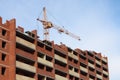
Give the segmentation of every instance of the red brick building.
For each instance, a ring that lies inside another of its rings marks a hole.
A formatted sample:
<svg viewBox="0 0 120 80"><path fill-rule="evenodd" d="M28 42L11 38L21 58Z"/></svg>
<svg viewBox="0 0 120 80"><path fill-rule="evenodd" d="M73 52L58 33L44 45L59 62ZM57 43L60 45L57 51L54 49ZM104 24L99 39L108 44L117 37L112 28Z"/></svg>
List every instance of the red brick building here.
<svg viewBox="0 0 120 80"><path fill-rule="evenodd" d="M53 43L55 42L52 41L43 41L38 38L37 32L36 30L23 32L25 30L21 27L16 28L16 23L15 19L10 20L3 24L2 22L2 18L0 16L0 80L109 80L108 62L107 57L104 57L100 54L102 53L97 53L93 51L83 51L79 49L76 49L74 50L67 46L63 44L59 45Z"/></svg>

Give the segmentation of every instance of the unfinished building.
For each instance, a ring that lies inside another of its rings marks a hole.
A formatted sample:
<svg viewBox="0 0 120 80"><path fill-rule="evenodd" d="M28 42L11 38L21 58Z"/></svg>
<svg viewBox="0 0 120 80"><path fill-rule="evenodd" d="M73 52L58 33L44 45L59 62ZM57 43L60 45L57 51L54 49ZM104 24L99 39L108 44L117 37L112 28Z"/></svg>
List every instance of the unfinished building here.
<svg viewBox="0 0 120 80"><path fill-rule="evenodd" d="M40 40L38 37L37 32L36 30L23 32L25 31L24 30L22 27L17 27L16 29L16 20L14 19L7 21L3 25L2 20L2 19L0 16L0 80L109 80L108 62L107 57L102 56L101 53L97 53L93 51L83 51L79 49L76 49L74 50L67 46L63 44L58 45L53 43L55 42L53 41Z"/></svg>

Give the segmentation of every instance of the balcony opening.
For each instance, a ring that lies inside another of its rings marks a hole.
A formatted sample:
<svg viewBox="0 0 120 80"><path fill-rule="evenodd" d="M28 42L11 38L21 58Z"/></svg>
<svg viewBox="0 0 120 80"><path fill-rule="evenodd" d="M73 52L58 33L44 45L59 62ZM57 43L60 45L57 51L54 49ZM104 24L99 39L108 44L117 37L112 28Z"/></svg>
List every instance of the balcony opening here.
<svg viewBox="0 0 120 80"><path fill-rule="evenodd" d="M28 35L28 34L22 32L17 30L16 32L16 36L25 40L29 42L34 43L35 39L33 37L29 36Z"/></svg>
<svg viewBox="0 0 120 80"><path fill-rule="evenodd" d="M100 62L96 61L96 64L99 68L101 66L101 62L99 61Z"/></svg>
<svg viewBox="0 0 120 80"><path fill-rule="evenodd" d="M67 73L62 72L58 70L55 70L55 74L57 74L64 77L67 77Z"/></svg>
<svg viewBox="0 0 120 80"><path fill-rule="evenodd" d="M55 59L55 64L59 65L63 67L64 67L68 66L64 63L60 61L56 60Z"/></svg>
<svg viewBox="0 0 120 80"><path fill-rule="evenodd" d="M94 72L95 69L94 69L90 67L89 66L89 70L93 72Z"/></svg>
<svg viewBox="0 0 120 80"><path fill-rule="evenodd" d="M38 80L46 80L45 77L46 76L38 75Z"/></svg>
<svg viewBox="0 0 120 80"><path fill-rule="evenodd" d="M51 63L53 59L53 58L48 56L46 56L46 60L50 61Z"/></svg>
<svg viewBox="0 0 120 80"><path fill-rule="evenodd" d="M77 56L78 53L74 51L73 54Z"/></svg>
<svg viewBox="0 0 120 80"><path fill-rule="evenodd" d="M43 64L38 63L38 68L39 68L43 70L45 67Z"/></svg>
<svg viewBox="0 0 120 80"><path fill-rule="evenodd" d="M19 43L16 43L16 48L17 48L24 51L29 53L33 55L35 51L34 49L30 48Z"/></svg>
<svg viewBox="0 0 120 80"><path fill-rule="evenodd" d="M2 48L5 48L6 46L6 42L4 41L2 41Z"/></svg>
<svg viewBox="0 0 120 80"><path fill-rule="evenodd" d="M38 52L38 55L40 58L44 58L45 56L46 55L40 52Z"/></svg>
<svg viewBox="0 0 120 80"><path fill-rule="evenodd" d="M88 58L88 62L92 64L94 64L94 61L89 59Z"/></svg>
<svg viewBox="0 0 120 80"><path fill-rule="evenodd" d="M6 54L2 53L2 61L5 61L6 57Z"/></svg>
<svg viewBox="0 0 120 80"><path fill-rule="evenodd" d="M78 64L78 61L76 60L73 61L75 62L73 63Z"/></svg>
<svg viewBox="0 0 120 80"><path fill-rule="evenodd" d="M73 70L73 67L69 65L69 70Z"/></svg>
<svg viewBox="0 0 120 80"><path fill-rule="evenodd" d="M49 46L52 46L52 43L46 40L43 40L43 44L44 43Z"/></svg>
<svg viewBox="0 0 120 80"><path fill-rule="evenodd" d="M2 29L2 35L5 36L6 34L6 30Z"/></svg>
<svg viewBox="0 0 120 80"><path fill-rule="evenodd" d="M20 62L22 62L29 65L34 66L35 62L30 59L17 55L16 56L16 60Z"/></svg>
<svg viewBox="0 0 120 80"><path fill-rule="evenodd" d="M74 77L71 75L69 75L69 79L72 80L74 80Z"/></svg>
<svg viewBox="0 0 120 80"><path fill-rule="evenodd" d="M96 63L96 67L101 68L101 65L97 64Z"/></svg>
<svg viewBox="0 0 120 80"><path fill-rule="evenodd" d="M77 52L73 52L73 54L77 56L79 54Z"/></svg>
<svg viewBox="0 0 120 80"><path fill-rule="evenodd" d="M17 68L16 69L16 74L22 75L25 76L32 78L34 78L35 74L36 73L34 73L24 70Z"/></svg>
<svg viewBox="0 0 120 80"><path fill-rule="evenodd" d="M2 67L2 69L1 74L4 75L5 75L6 68L4 67Z"/></svg>
<svg viewBox="0 0 120 80"><path fill-rule="evenodd" d="M105 65L107 65L107 63L103 61L101 62Z"/></svg>
<svg viewBox="0 0 120 80"><path fill-rule="evenodd" d="M78 69L74 68L74 71L78 73Z"/></svg>
<svg viewBox="0 0 120 80"><path fill-rule="evenodd" d="M100 71L96 71L97 74L101 75L102 73Z"/></svg>
<svg viewBox="0 0 120 80"><path fill-rule="evenodd" d="M97 78L97 80L103 80L98 78Z"/></svg>
<svg viewBox="0 0 120 80"><path fill-rule="evenodd" d="M45 49L51 52L52 50L52 48L48 46L45 46Z"/></svg>
<svg viewBox="0 0 120 80"><path fill-rule="evenodd" d="M86 59L85 55L81 54L79 55L81 59L86 60Z"/></svg>
<svg viewBox="0 0 120 80"><path fill-rule="evenodd" d="M33 32L28 31L24 32L29 36L35 38L35 34L31 33Z"/></svg>
<svg viewBox="0 0 120 80"><path fill-rule="evenodd" d="M80 72L83 76L87 76L87 73L83 71L80 71Z"/></svg>
<svg viewBox="0 0 120 80"><path fill-rule="evenodd" d="M105 71L108 71L107 68L103 67L104 72Z"/></svg>
<svg viewBox="0 0 120 80"><path fill-rule="evenodd" d="M72 49L68 47L68 52L72 53L74 51Z"/></svg>
<svg viewBox="0 0 120 80"><path fill-rule="evenodd" d="M53 71L53 68L47 67L46 65L46 71L51 72Z"/></svg>
<svg viewBox="0 0 120 80"><path fill-rule="evenodd" d="M91 75L89 75L90 78L95 79L95 76Z"/></svg>
<svg viewBox="0 0 120 80"><path fill-rule="evenodd" d="M85 64L80 62L80 66L85 67L86 69L87 65Z"/></svg>
<svg viewBox="0 0 120 80"><path fill-rule="evenodd" d="M47 79L45 80L54 80L54 79L47 77Z"/></svg>
<svg viewBox="0 0 120 80"><path fill-rule="evenodd" d="M68 57L68 60L72 62L73 59L70 57Z"/></svg>
<svg viewBox="0 0 120 80"><path fill-rule="evenodd" d="M93 53L90 51L87 52L89 56L94 57Z"/></svg>
<svg viewBox="0 0 120 80"><path fill-rule="evenodd" d="M79 80L79 78L75 77L75 80Z"/></svg>
<svg viewBox="0 0 120 80"><path fill-rule="evenodd" d="M108 76L104 74L103 75L104 78L108 78Z"/></svg>
<svg viewBox="0 0 120 80"><path fill-rule="evenodd" d="M100 61L100 58L96 56L95 59L99 61Z"/></svg>
<svg viewBox="0 0 120 80"><path fill-rule="evenodd" d="M66 58L66 54L59 52L61 51L56 50L54 51L55 53L56 54L64 58Z"/></svg>
<svg viewBox="0 0 120 80"><path fill-rule="evenodd" d="M43 43L39 41L38 40L37 45L42 48L44 47L44 43Z"/></svg>

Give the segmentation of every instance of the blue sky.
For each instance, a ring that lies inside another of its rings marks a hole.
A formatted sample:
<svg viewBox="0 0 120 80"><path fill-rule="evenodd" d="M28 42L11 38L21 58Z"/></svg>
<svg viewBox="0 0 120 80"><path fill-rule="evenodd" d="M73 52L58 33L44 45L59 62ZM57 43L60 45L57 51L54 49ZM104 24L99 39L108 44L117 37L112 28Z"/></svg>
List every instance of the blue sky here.
<svg viewBox="0 0 120 80"><path fill-rule="evenodd" d="M60 35L56 30L52 29L50 31L50 40L54 40L56 44L62 42L68 46L69 46L74 49L75 48L79 48L83 50L93 50L97 52L101 52L103 55L108 56L109 61L110 79L111 80L119 80L120 78L119 73L120 75L120 63L117 62L120 60L120 52L119 54L120 46L120 0L6 0L0 0L0 16L3 17L3 21L4 23L6 19L8 20L14 18L16 18L17 22L17 26L19 25L24 27L26 31L27 30L30 30L37 29L41 39L43 39L43 31L42 26L38 21L37 23L36 18L40 17L41 19L42 14L40 14L42 10L42 9L45 5L48 11L48 19L53 22L57 25L59 26L63 26L70 31L80 36L82 40L80 42L70 37L63 34Z"/></svg>

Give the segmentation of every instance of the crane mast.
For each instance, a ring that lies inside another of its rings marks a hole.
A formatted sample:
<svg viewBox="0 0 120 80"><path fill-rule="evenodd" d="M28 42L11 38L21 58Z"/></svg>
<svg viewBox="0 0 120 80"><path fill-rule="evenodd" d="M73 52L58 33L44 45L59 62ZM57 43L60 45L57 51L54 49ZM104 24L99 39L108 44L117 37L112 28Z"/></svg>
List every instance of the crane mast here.
<svg viewBox="0 0 120 80"><path fill-rule="evenodd" d="M49 28L47 28L47 24L46 23L47 19L46 12L46 8L44 6L43 11L43 16L44 14L43 18L44 22L41 23L43 23L44 31L44 40L49 40Z"/></svg>
<svg viewBox="0 0 120 80"><path fill-rule="evenodd" d="M51 22L47 20L46 9L44 6L43 11L43 19L42 20L38 18L36 19L42 23L44 30L44 40L48 40L49 42L49 29L53 27L54 29L58 30L59 33L63 33L72 37L78 40L80 40L80 37L76 35L61 27L56 25Z"/></svg>

